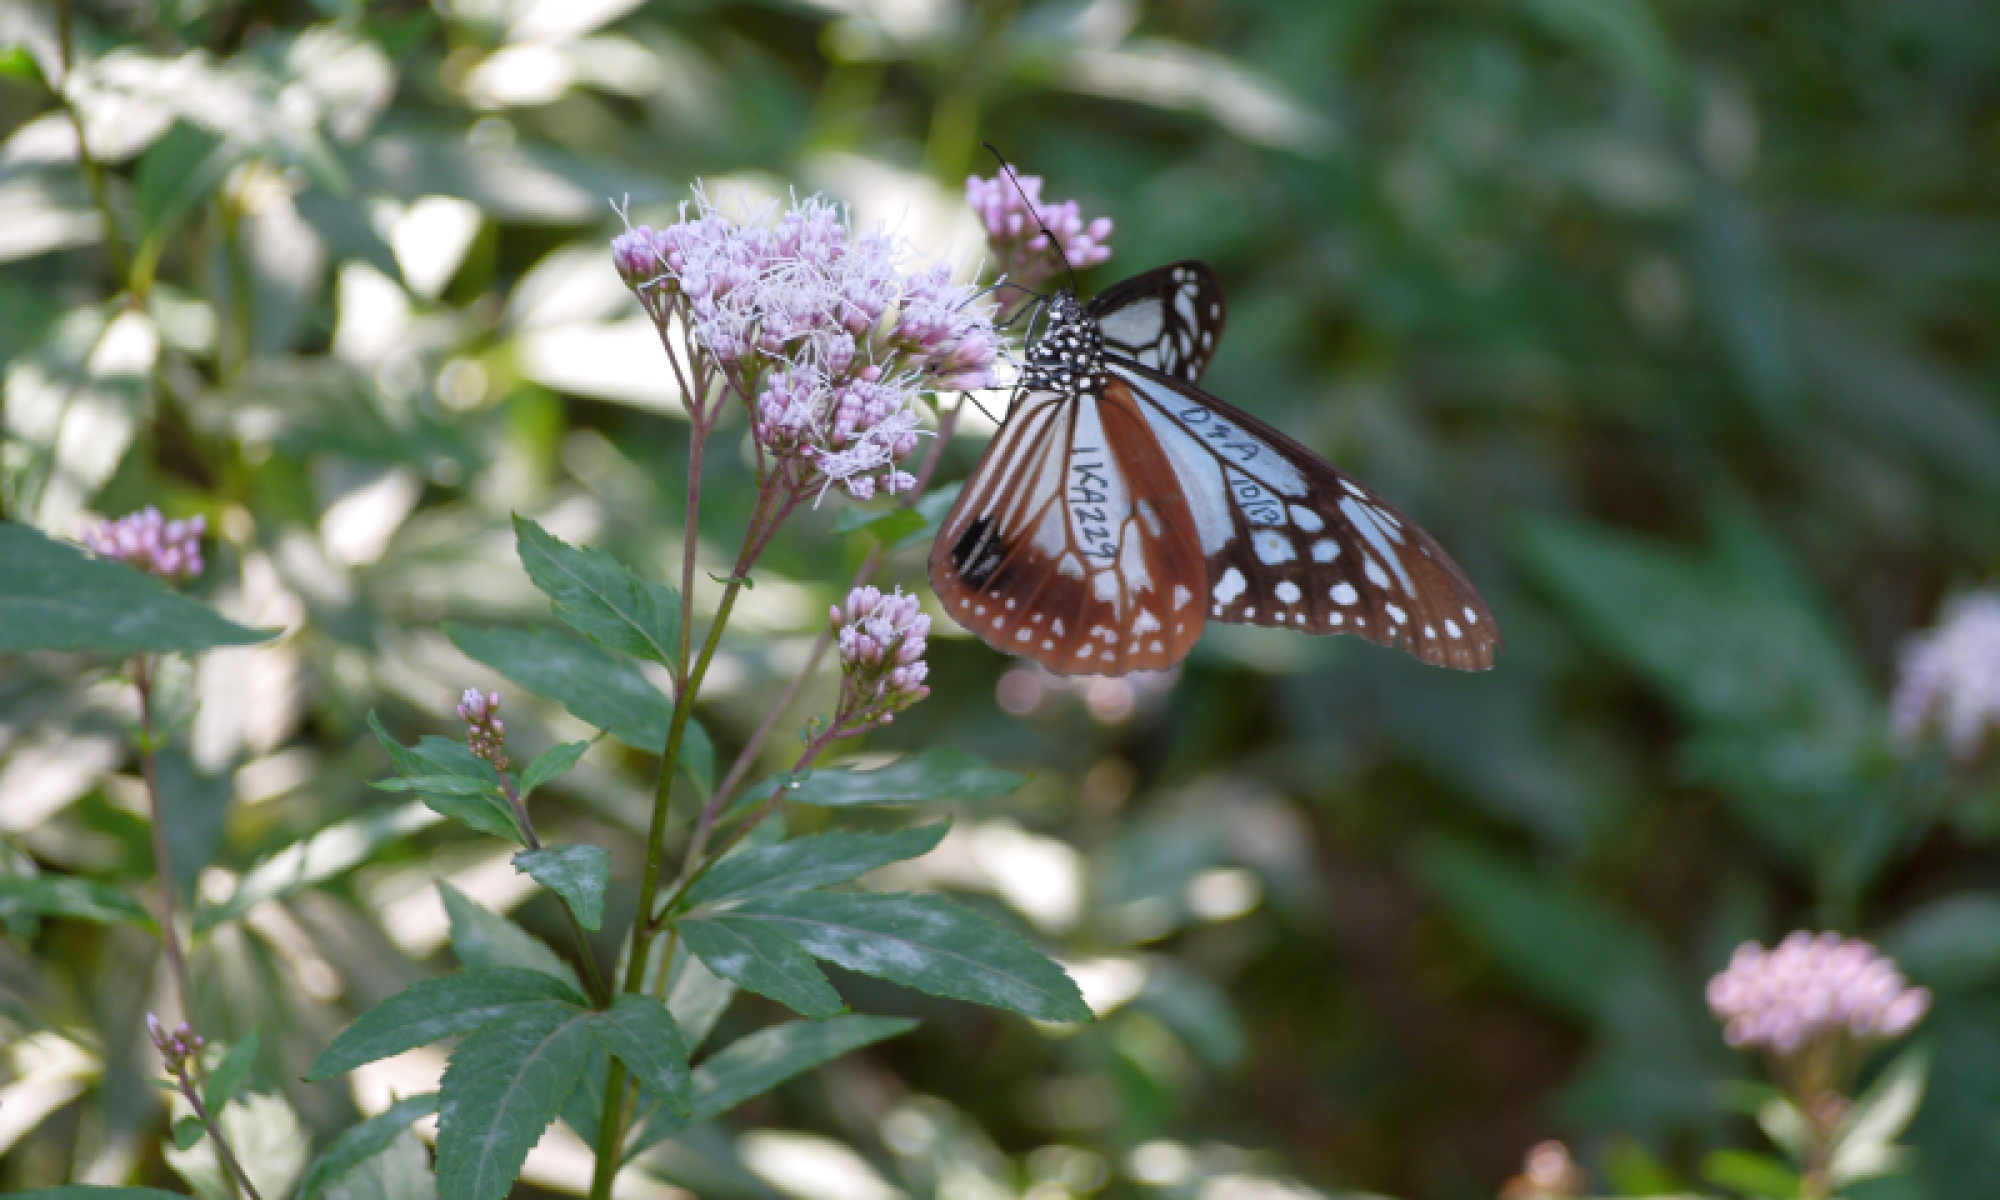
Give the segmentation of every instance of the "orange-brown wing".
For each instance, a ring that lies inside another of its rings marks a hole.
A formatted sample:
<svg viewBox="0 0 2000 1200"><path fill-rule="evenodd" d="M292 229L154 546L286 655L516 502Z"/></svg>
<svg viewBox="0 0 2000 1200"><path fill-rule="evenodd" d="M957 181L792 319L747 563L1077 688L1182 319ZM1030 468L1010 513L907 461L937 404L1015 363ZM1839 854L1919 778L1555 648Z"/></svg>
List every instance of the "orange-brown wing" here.
<svg viewBox="0 0 2000 1200"><path fill-rule="evenodd" d="M928 569L934 588L949 615L997 649L1033 659L1055 673L1115 675L1170 667L1186 656L1203 629L1208 568L1180 484L1130 390L1114 378L1098 390L1030 392L1020 400L960 494L934 545Z"/></svg>
<svg viewBox="0 0 2000 1200"><path fill-rule="evenodd" d="M1323 461L1282 433L1187 383L1136 364L1120 363L1111 370L1128 382L1190 507L1207 562L1208 592L1203 596L1211 620L1279 627L1315 634L1353 634L1385 646L1398 646L1426 663L1465 670L1490 669L1502 644L1496 621L1469 579L1435 540L1372 490Z"/></svg>

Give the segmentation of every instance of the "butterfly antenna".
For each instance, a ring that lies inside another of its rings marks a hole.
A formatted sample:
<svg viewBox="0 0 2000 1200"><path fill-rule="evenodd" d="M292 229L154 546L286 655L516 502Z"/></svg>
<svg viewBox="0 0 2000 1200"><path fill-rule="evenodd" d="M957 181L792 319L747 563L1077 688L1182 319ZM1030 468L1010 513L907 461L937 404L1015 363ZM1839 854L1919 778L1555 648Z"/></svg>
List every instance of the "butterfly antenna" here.
<svg viewBox="0 0 2000 1200"><path fill-rule="evenodd" d="M1036 221L1039 228L1057 254L1070 279L1072 293L1080 295L1080 288L1073 268L1064 252L1060 242L1042 219L1039 209L1027 195L1014 169L990 142L981 142L998 161L1003 172L1007 175Z"/></svg>

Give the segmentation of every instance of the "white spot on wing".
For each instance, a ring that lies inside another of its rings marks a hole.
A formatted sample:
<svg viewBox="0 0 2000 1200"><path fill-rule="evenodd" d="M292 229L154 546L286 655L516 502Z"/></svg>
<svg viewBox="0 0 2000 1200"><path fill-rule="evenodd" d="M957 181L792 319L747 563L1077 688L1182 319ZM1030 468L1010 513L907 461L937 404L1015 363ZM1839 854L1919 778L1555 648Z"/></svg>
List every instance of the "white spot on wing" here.
<svg viewBox="0 0 2000 1200"><path fill-rule="evenodd" d="M1311 551L1312 558L1315 562L1324 563L1333 561L1341 551L1338 543L1331 539L1321 539L1313 544Z"/></svg>
<svg viewBox="0 0 2000 1200"><path fill-rule="evenodd" d="M1407 620L1407 616L1403 609L1394 604L1385 604L1385 609L1394 621L1398 624L1404 624Z"/></svg>
<svg viewBox="0 0 2000 1200"><path fill-rule="evenodd" d="M1400 559L1391 545L1391 539L1401 542L1401 537L1382 525L1380 514L1371 506L1358 504L1349 499L1343 499L1340 504L1341 511L1364 537L1379 556L1390 564L1405 592L1414 596L1416 589L1401 564ZM1385 579L1378 586L1388 586Z"/></svg>
<svg viewBox="0 0 2000 1200"><path fill-rule="evenodd" d="M1368 559L1365 564L1364 572L1369 581L1378 587L1387 588L1389 584L1389 580L1386 574L1378 563L1372 559Z"/></svg>
<svg viewBox="0 0 2000 1200"><path fill-rule="evenodd" d="M1184 585L1176 584L1173 590L1172 600L1173 608L1177 611L1190 601L1193 596Z"/></svg>
<svg viewBox="0 0 2000 1200"><path fill-rule="evenodd" d="M1142 610L1137 613L1133 623L1133 632L1139 636L1163 628L1159 622L1150 611Z"/></svg>
<svg viewBox="0 0 2000 1200"><path fill-rule="evenodd" d="M1218 605L1226 605L1232 602L1243 593L1246 587L1246 582L1238 569L1231 566L1214 586L1214 597Z"/></svg>
<svg viewBox="0 0 2000 1200"><path fill-rule="evenodd" d="M1295 583L1288 580L1279 583L1275 589L1276 596L1286 604L1296 604L1301 597L1301 591Z"/></svg>
<svg viewBox="0 0 2000 1200"><path fill-rule="evenodd" d="M1469 626L1477 626L1477 619L1474 610L1467 606L1463 608L1463 613Z"/></svg>
<svg viewBox="0 0 2000 1200"><path fill-rule="evenodd" d="M1324 521L1316 512L1309 508L1297 505L1290 505L1288 510L1294 524L1307 533L1316 533L1324 528Z"/></svg>
<svg viewBox="0 0 2000 1200"><path fill-rule="evenodd" d="M1453 639L1459 639L1462 635L1462 631L1456 622L1448 619L1445 622L1445 629L1448 636Z"/></svg>
<svg viewBox="0 0 2000 1200"><path fill-rule="evenodd" d="M1331 588L1330 596L1336 603L1346 606L1355 604L1358 600L1358 594L1355 588L1349 583L1343 582Z"/></svg>
<svg viewBox="0 0 2000 1200"><path fill-rule="evenodd" d="M1265 529L1255 531L1252 536L1253 549L1259 561L1267 565L1274 565L1293 560L1297 555L1290 539L1278 531Z"/></svg>

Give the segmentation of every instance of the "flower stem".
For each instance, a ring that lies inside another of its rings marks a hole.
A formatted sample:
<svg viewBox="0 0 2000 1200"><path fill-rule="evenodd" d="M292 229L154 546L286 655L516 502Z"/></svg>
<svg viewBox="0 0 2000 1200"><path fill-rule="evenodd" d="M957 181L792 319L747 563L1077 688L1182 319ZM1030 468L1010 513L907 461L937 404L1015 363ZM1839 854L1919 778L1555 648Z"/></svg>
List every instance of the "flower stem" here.
<svg viewBox="0 0 2000 1200"><path fill-rule="evenodd" d="M219 1158L225 1167L227 1180L233 1194L238 1183L251 1200L262 1200L251 1180L240 1164L228 1143L217 1119L208 1110L186 1069L182 1067L174 1072L179 1089L205 1127Z"/></svg>
<svg viewBox="0 0 2000 1200"><path fill-rule="evenodd" d="M557 898L566 918L577 947L577 952L584 968L586 982L592 1004L601 1009L609 1007L611 994L604 981L584 928L567 898L558 893ZM530 851L540 851L543 847L513 779L504 770L498 772L502 789Z"/></svg>
<svg viewBox="0 0 2000 1200"><path fill-rule="evenodd" d="M157 771L152 696L152 661L144 654L134 658L135 683L139 701L140 733L139 755L149 803L152 847L160 893L160 929L184 1020L192 1022L194 1018L193 991L177 925L172 863Z"/></svg>

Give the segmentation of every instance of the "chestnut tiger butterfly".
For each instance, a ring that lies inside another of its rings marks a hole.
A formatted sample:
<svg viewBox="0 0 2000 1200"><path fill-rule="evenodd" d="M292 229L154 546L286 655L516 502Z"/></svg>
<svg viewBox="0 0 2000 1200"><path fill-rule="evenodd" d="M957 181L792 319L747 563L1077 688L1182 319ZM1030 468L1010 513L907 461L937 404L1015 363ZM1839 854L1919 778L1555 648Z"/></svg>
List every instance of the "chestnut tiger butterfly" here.
<svg viewBox="0 0 2000 1200"><path fill-rule="evenodd" d="M1031 346L1007 417L944 521L929 560L930 579L947 613L999 651L1031 658L1054 673L1114 675L1170 667L1186 657L1208 621L1280 627L1315 634L1351 634L1405 650L1426 663L1466 670L1490 669L1502 642L1492 615L1463 572L1431 537L1376 494L1277 430L1197 388L1226 322L1220 281L1207 264L1186 260L1124 280L1083 306L1069 287L1047 300L1048 327Z"/></svg>

